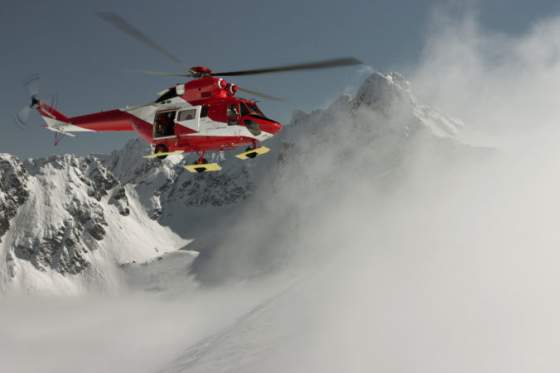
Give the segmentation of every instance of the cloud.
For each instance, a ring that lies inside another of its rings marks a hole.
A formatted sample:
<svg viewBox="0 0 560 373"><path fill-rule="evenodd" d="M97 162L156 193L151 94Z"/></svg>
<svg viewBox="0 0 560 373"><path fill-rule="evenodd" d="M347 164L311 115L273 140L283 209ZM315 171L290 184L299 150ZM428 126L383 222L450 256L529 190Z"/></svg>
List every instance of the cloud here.
<svg viewBox="0 0 560 373"><path fill-rule="evenodd" d="M173 291L155 292L127 292L112 296L106 295L71 297L41 297L37 296L5 297L0 300L3 315L0 319L0 358L4 370L22 372L92 372L107 371L154 372L181 353L189 346L208 336L227 328L238 318L264 299L274 288L274 284L262 282L243 287L228 287L200 292L188 286L174 287Z"/></svg>
<svg viewBox="0 0 560 373"><path fill-rule="evenodd" d="M474 16L470 15L463 18L454 17L441 13L436 13L433 29L428 37L421 61L412 78L413 84L420 97L468 123L470 131L494 140L500 146L506 141L516 140L538 130L557 127L560 111L557 100L560 89L560 18L552 16L534 23L526 32L516 35L510 35L483 28Z"/></svg>

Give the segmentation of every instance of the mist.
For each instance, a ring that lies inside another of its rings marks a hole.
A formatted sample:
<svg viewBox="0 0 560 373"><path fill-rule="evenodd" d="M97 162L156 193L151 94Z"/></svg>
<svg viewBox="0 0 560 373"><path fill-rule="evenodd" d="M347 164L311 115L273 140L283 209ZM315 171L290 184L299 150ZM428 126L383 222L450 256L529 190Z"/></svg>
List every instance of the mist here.
<svg viewBox="0 0 560 373"><path fill-rule="evenodd" d="M184 275L180 278L174 276L168 281L154 280L162 289L132 287L117 294L92 294L71 297L31 295L7 296L0 299L1 316L0 323L0 354L3 370L18 372L85 372L114 371L155 372L182 353L187 347L230 326L242 315L267 299L276 288L276 283L267 281L256 284L224 286L219 289L198 290L196 285Z"/></svg>
<svg viewBox="0 0 560 373"><path fill-rule="evenodd" d="M272 263L282 270L299 272L307 279L295 290L283 295L242 327L260 330L249 336L230 335L235 341L223 345L215 345L195 364L169 371L238 371L281 371L497 372L556 371L560 368L555 339L560 327L558 318L560 278L558 271L560 235L557 220L560 205L557 143L560 137L557 127L558 109L559 18L543 19L521 35L513 36L481 29L474 18L456 19L437 13L419 65L411 73L412 88L421 100L466 123L457 137L462 146L420 134L411 140L392 135L409 119L402 107L384 114L363 110L351 122L335 101L326 115L308 118L292 152L296 154L259 195L260 209L252 208L205 270L235 273L241 276L269 271ZM260 329L264 319L278 327Z"/></svg>
<svg viewBox="0 0 560 373"><path fill-rule="evenodd" d="M543 19L521 35L513 36L481 29L473 17L458 19L437 13L419 65L411 73L412 88L420 100L464 121L465 125L456 139L432 137L427 131L410 129L408 106L389 106L382 112L359 107L349 120L346 99L333 103L328 111L307 116L293 139L289 134L282 140L289 145L282 162L276 165L203 263L162 294L130 289L117 299L104 296L87 296L74 299L10 298L3 300L0 324L0 358L5 366L16 371L97 371L101 369L120 371L338 372L343 371L418 372L557 372L560 368L556 338L560 331L559 229L560 185L558 170L560 132L555 121L559 116L560 18Z"/></svg>
<svg viewBox="0 0 560 373"><path fill-rule="evenodd" d="M552 15L533 24L523 34L511 35L482 28L474 15L463 18L452 17L443 12L435 12L432 28L425 45L420 63L411 76L416 94L426 102L438 107L448 114L457 116L468 124L464 136L472 136L474 141L487 141L495 146L506 146L524 142L523 137L539 135L546 131L555 131L559 111L556 96L560 81L559 69L560 65L560 25L559 18Z"/></svg>

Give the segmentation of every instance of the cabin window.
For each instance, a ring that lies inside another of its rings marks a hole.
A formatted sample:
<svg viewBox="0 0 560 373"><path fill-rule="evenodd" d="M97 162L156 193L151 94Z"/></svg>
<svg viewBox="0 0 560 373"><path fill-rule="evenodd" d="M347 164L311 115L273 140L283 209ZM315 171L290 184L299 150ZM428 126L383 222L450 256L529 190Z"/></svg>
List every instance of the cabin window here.
<svg viewBox="0 0 560 373"><path fill-rule="evenodd" d="M177 120L181 122L182 121L186 121L195 119L196 114L196 110L194 109L190 109L188 110L184 110L179 112L178 115Z"/></svg>
<svg viewBox="0 0 560 373"><path fill-rule="evenodd" d="M204 117L208 117L208 106L206 105L202 105L200 117L202 118Z"/></svg>

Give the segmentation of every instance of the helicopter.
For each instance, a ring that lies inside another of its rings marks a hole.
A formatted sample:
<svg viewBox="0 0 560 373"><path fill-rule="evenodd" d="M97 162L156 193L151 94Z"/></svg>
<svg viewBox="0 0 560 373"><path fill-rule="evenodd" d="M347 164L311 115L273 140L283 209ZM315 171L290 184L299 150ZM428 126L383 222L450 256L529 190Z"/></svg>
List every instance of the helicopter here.
<svg viewBox="0 0 560 373"><path fill-rule="evenodd" d="M281 100L276 97L243 88L225 80L224 77L243 76L293 71L323 69L363 64L357 58L345 57L312 62L246 70L215 72L204 66L192 67L183 72L174 73L151 71L139 71L145 74L190 79L161 91L155 101L139 106L108 110L70 117L66 116L46 101L39 99L37 90L30 89L31 103L20 111L16 116L17 123L25 124L33 108L38 112L46 124L45 128L58 134L74 137L77 132L94 132L136 131L138 135L151 145L152 152L144 158L164 159L172 154L197 153L198 157L194 163L184 166L187 171L194 173L221 171L221 167L217 162L209 163L205 157L205 153L246 148L235 157L245 160L266 154L271 150L261 144L279 133L283 126L263 113L255 100L235 96L239 92L269 100ZM98 17L122 32L174 62L184 65L181 60L120 16L111 12L98 12Z"/></svg>

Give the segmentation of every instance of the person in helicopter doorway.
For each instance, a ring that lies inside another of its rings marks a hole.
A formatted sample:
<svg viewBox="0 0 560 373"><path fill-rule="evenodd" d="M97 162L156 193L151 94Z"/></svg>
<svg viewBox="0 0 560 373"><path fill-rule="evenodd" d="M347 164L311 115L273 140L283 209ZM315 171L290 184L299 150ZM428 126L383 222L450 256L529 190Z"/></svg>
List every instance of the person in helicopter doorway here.
<svg viewBox="0 0 560 373"><path fill-rule="evenodd" d="M239 112L237 104L233 104L228 106L227 112L228 120L228 125L238 125L239 123Z"/></svg>
<svg viewBox="0 0 560 373"><path fill-rule="evenodd" d="M168 112L166 113L161 113L157 116L155 132L156 136L154 137L159 137L174 136L174 120L175 112Z"/></svg>

